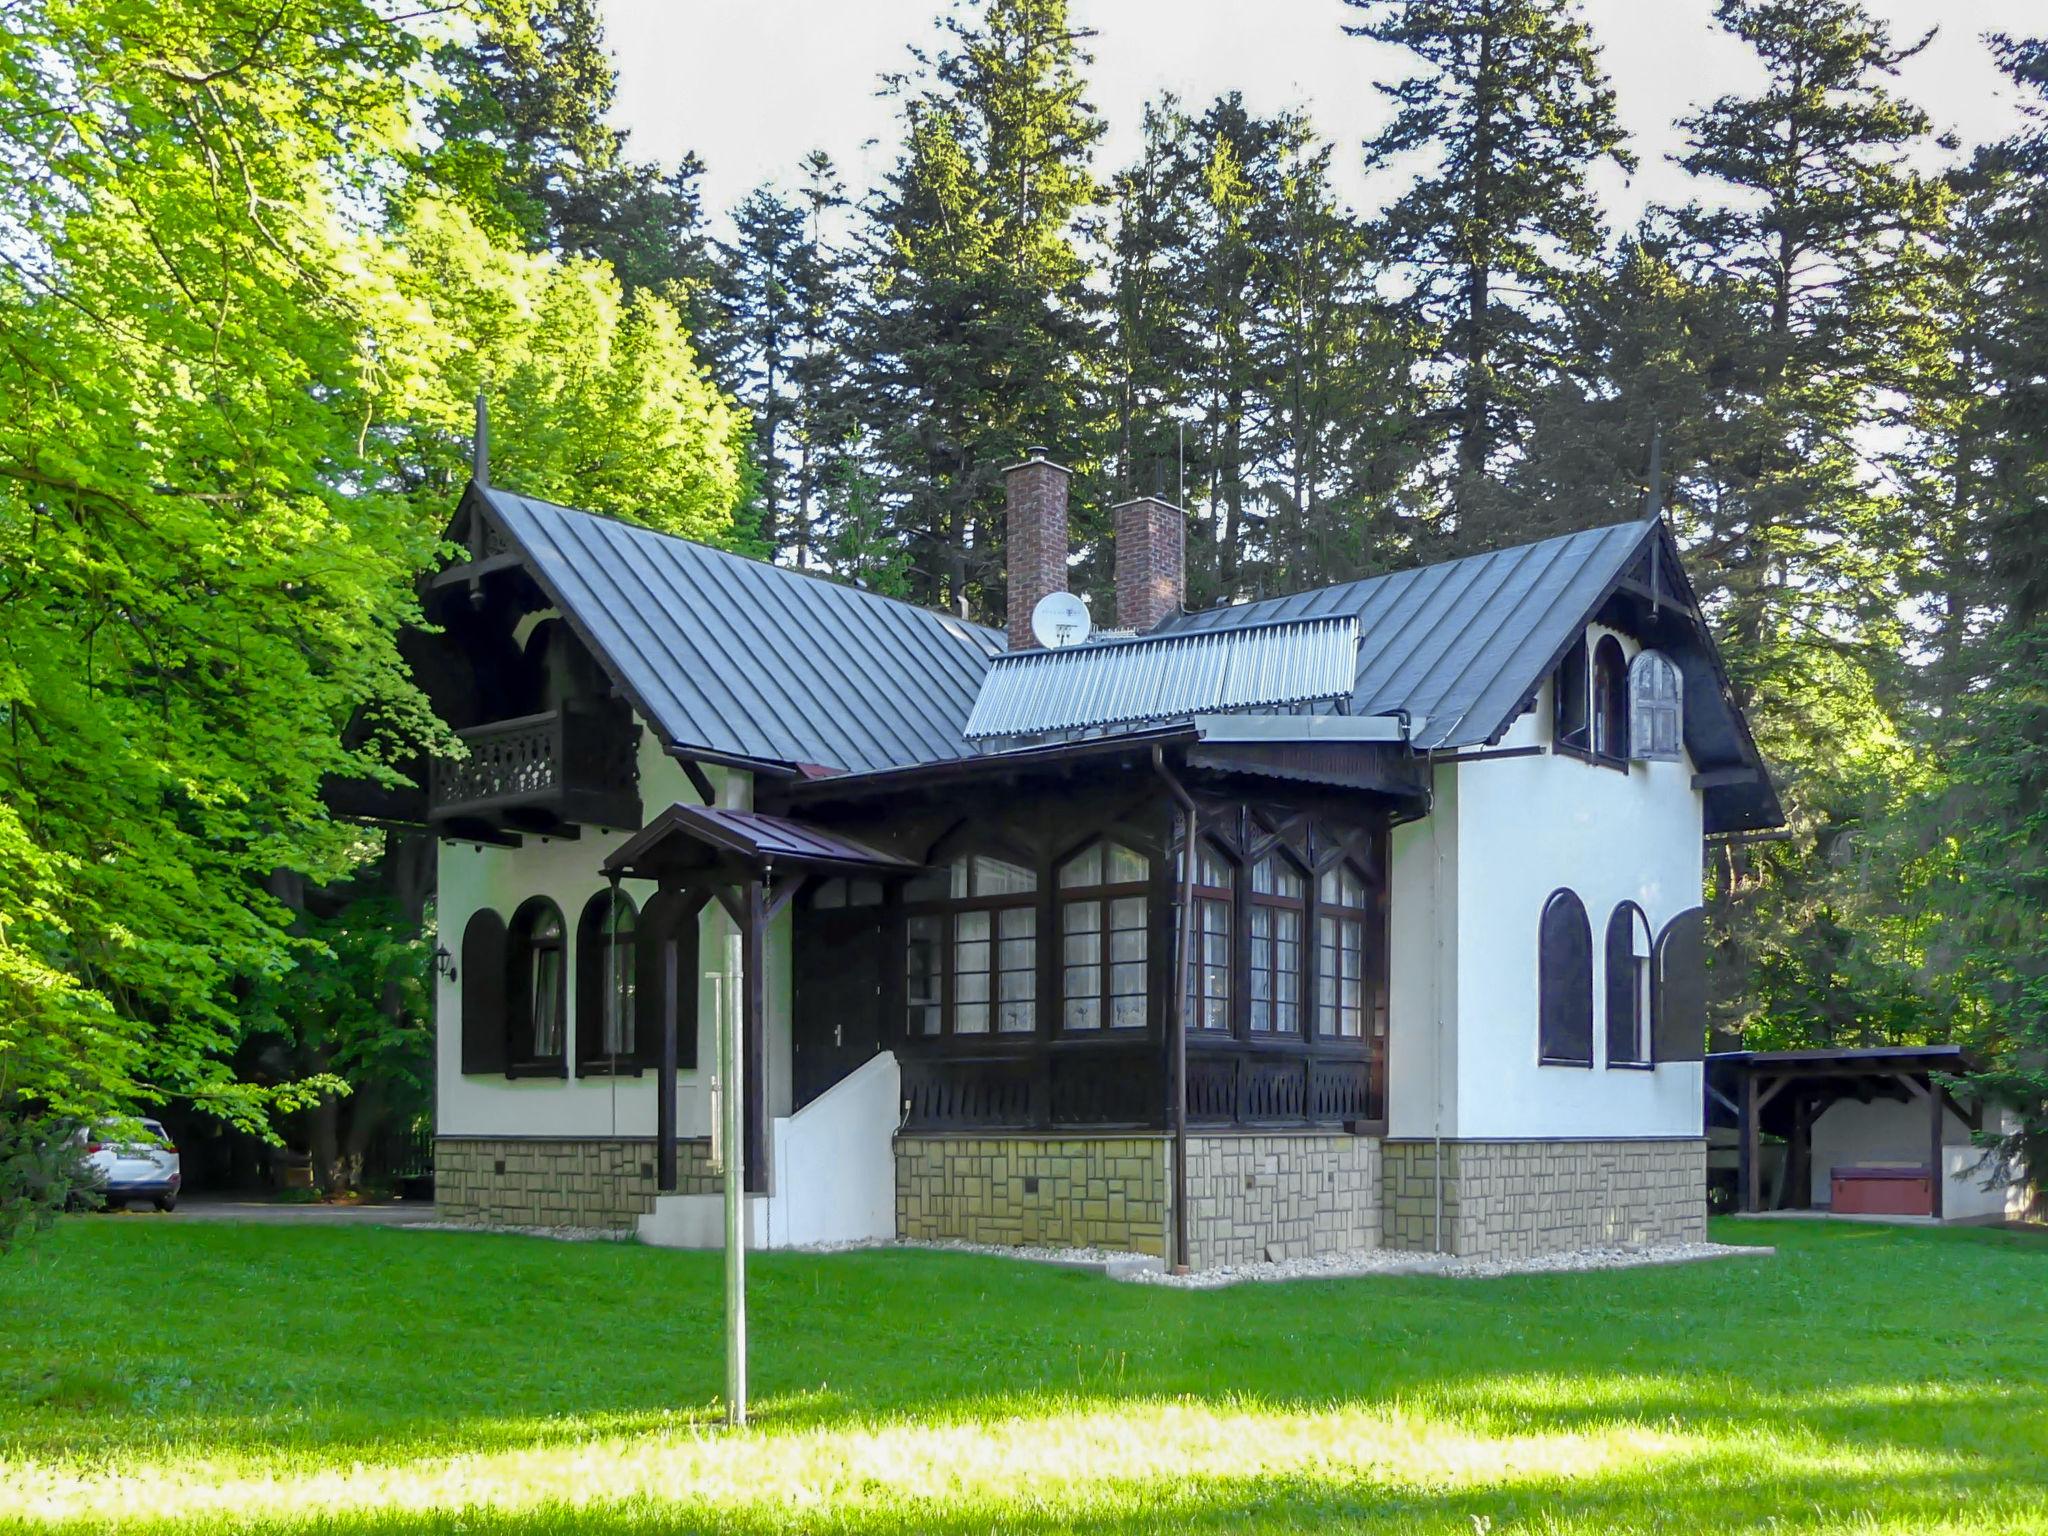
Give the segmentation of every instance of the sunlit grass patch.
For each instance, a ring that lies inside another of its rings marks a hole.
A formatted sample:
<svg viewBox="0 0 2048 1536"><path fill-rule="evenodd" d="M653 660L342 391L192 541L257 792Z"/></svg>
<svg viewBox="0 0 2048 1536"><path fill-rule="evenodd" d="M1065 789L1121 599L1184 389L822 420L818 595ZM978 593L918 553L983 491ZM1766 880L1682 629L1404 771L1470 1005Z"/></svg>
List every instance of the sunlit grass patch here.
<svg viewBox="0 0 2048 1536"><path fill-rule="evenodd" d="M1843 1243L1824 1230L1773 1229L1785 1253L1769 1263L1470 1282L1365 1280L1205 1294L1168 1293L956 1255L768 1256L755 1267L757 1425L739 1436L718 1429L717 1256L408 1235L77 1223L0 1278L0 1400L0 1526L36 1531L1218 1531L2048 1531L2048 1244L1987 1234L1917 1233ZM146 1273L178 1277L160 1337L107 1334L93 1302ZM1939 1304L1940 1352L1901 1346L1914 1310Z"/></svg>

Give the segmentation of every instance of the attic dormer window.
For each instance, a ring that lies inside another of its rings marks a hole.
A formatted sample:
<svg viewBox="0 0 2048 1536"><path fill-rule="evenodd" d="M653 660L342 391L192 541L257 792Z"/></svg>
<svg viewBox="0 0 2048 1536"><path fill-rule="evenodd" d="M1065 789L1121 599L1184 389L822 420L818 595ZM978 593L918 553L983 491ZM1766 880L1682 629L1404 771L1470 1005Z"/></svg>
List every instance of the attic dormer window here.
<svg viewBox="0 0 2048 1536"><path fill-rule="evenodd" d="M1646 649L1637 654L1628 671L1629 757L1640 760L1680 761L1682 753L1683 727L1683 684L1677 667L1664 653Z"/></svg>
<svg viewBox="0 0 2048 1536"><path fill-rule="evenodd" d="M1590 746L1588 711L1588 651L1585 638L1582 634L1561 661L1554 678L1554 740L1558 745L1588 750Z"/></svg>
<svg viewBox="0 0 2048 1536"><path fill-rule="evenodd" d="M1625 761L1628 751L1628 669L1626 656L1620 643L1613 635L1600 638L1593 652L1591 714L1592 750L1596 756L1609 761Z"/></svg>

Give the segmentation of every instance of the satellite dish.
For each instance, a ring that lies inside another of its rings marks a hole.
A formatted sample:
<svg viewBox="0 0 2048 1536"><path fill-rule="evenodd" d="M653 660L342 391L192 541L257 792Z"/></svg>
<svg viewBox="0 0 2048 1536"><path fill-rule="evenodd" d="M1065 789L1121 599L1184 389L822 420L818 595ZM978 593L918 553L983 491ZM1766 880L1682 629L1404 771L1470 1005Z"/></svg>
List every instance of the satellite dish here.
<svg viewBox="0 0 2048 1536"><path fill-rule="evenodd" d="M1080 598L1069 592L1053 592L1041 599L1034 607L1031 618L1031 628L1035 639L1044 647L1056 648L1085 641L1092 630L1088 608Z"/></svg>

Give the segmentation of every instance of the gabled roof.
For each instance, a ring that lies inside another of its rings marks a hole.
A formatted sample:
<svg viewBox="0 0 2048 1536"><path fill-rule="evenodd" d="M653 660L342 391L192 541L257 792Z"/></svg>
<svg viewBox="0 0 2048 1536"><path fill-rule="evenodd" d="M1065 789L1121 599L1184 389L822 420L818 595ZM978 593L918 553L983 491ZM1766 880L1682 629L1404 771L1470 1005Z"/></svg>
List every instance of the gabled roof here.
<svg viewBox="0 0 2048 1536"><path fill-rule="evenodd" d="M471 487L553 600L667 746L728 757L866 771L957 757L970 751L962 732L990 656L1004 648L1000 632L862 590L492 487Z"/></svg>
<svg viewBox="0 0 2048 1536"><path fill-rule="evenodd" d="M1358 634L1355 619L1343 616L1150 636L1011 653L993 657L964 734L973 741L1153 724L1208 713L1281 709L1348 698L1353 688Z"/></svg>
<svg viewBox="0 0 2048 1536"><path fill-rule="evenodd" d="M1348 616L1358 621L1359 645L1352 714L1405 713L1423 721L1412 741L1420 748L1462 748L1497 740L1653 531L1654 524L1632 521L1297 594L1173 616L1155 634L1179 634L1289 619Z"/></svg>

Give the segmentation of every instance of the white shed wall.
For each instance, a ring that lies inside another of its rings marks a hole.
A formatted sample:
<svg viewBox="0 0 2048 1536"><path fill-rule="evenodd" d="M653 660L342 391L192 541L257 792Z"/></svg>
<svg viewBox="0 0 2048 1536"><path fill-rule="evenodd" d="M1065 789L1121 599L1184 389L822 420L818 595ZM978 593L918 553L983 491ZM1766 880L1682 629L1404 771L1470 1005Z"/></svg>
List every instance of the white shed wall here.
<svg viewBox="0 0 2048 1536"><path fill-rule="evenodd" d="M1867 1103L1845 1098L1814 1119L1810 1198L1815 1207L1827 1207L1831 1199L1830 1174L1836 1166L1902 1164L1925 1167L1929 1150L1929 1114L1926 1102L1879 1099ZM1987 1172L1982 1150L1972 1143L1969 1126L1951 1110L1943 1110L1943 1216L1950 1221L2018 1216L2024 1203L2021 1192L2007 1186L1984 1189Z"/></svg>

